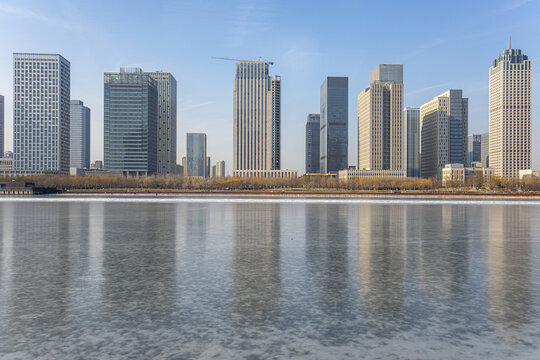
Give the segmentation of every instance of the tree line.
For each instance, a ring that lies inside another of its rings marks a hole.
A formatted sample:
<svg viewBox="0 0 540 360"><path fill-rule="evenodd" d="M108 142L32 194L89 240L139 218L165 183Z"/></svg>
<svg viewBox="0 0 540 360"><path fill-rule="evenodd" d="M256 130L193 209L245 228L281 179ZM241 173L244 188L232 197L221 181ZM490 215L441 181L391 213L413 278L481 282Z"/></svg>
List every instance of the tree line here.
<svg viewBox="0 0 540 360"><path fill-rule="evenodd" d="M493 176L484 178L481 174L477 174L468 179L467 183L448 183L443 186L441 182L435 178L428 179L410 178L353 178L346 180L323 176L303 176L296 178L236 178L232 177L220 178L210 178L167 176L132 177L114 176L91 176L48 175L27 177L0 177L0 182L22 181L35 183L35 187L55 188L62 190L109 190L113 189L140 190L259 190L286 190L321 191L326 190L403 191L497 191L515 192L520 191L540 191L540 179L534 178L528 178L523 180L502 178Z"/></svg>

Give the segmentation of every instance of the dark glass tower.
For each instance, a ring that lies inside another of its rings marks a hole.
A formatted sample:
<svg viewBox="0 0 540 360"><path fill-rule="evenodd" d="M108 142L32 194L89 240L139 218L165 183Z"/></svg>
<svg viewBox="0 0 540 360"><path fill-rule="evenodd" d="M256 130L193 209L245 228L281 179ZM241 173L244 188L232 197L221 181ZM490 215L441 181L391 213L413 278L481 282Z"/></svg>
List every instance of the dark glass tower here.
<svg viewBox="0 0 540 360"><path fill-rule="evenodd" d="M305 173L320 173L320 114L309 114L307 118L305 134Z"/></svg>

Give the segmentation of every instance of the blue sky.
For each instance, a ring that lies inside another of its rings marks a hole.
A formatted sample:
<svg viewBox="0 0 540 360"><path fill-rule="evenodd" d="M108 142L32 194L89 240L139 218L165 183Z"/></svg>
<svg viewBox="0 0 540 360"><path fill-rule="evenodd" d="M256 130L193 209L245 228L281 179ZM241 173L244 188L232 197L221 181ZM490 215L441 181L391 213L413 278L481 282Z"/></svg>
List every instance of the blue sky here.
<svg viewBox="0 0 540 360"><path fill-rule="evenodd" d="M349 76L349 163L355 166L357 159L357 94L369 83L369 72L379 63L403 63L405 75L405 106L418 106L450 88L461 88L469 99L469 133L488 131L488 71L492 61L507 45L507 38L511 33L513 47L522 49L533 61L533 167L540 167L540 132L539 117L540 64L540 0L438 2L434 1L196 1L53 1L0 1L0 93L6 97L6 147L12 148L12 52L37 52L60 53L71 62L71 99L81 99L92 110L92 161L103 157L103 72L116 71L122 66L138 66L147 71L162 70L172 72L178 82L178 157L185 155L185 132L206 132L208 136L208 152L213 161L226 160L228 172L232 164L232 92L235 67L234 62L213 60L212 56L252 59L261 57L275 62L270 72L282 76L282 168L304 170L304 130L307 113L319 113L320 85L326 76Z"/></svg>

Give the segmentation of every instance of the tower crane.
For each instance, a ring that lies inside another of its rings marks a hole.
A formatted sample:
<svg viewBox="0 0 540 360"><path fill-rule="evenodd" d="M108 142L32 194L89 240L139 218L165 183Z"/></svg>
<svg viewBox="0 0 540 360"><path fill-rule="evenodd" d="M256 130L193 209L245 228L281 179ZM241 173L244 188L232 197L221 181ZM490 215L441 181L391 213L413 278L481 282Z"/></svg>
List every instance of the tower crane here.
<svg viewBox="0 0 540 360"><path fill-rule="evenodd" d="M220 60L237 61L254 61L252 60L242 59L238 59L222 57L210 57L213 59ZM266 62L271 65L272 65L275 63L270 61L265 61ZM261 58L260 56L258 61L263 61L265 60L262 60L262 56Z"/></svg>

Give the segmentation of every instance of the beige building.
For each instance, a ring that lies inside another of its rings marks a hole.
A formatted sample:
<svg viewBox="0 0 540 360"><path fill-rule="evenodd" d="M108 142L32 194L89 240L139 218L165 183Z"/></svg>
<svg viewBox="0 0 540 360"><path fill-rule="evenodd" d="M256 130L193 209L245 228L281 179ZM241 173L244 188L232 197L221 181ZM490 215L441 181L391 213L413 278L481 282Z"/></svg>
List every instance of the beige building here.
<svg viewBox="0 0 540 360"><path fill-rule="evenodd" d="M233 114L234 123L233 130L233 170L280 170L280 118L281 80L279 76L269 75L269 62L259 61L241 61L236 64L236 76L234 81Z"/></svg>
<svg viewBox="0 0 540 360"><path fill-rule="evenodd" d="M462 90L451 89L427 102L420 107L420 142L421 176L425 178L434 177L440 177L442 168L447 164L467 164L468 128L468 99L462 97Z"/></svg>
<svg viewBox="0 0 540 360"><path fill-rule="evenodd" d="M281 178L298 177L298 170L233 170L233 177L253 177L274 178Z"/></svg>
<svg viewBox="0 0 540 360"><path fill-rule="evenodd" d="M350 178L365 177L369 178L374 177L406 177L408 172L404 169L400 170L366 170L350 169L346 169L338 172L338 178L341 180L347 180Z"/></svg>
<svg viewBox="0 0 540 360"><path fill-rule="evenodd" d="M444 186L450 183L457 183L462 184L466 183L469 178L477 174L482 174L484 178L490 177L494 175L494 170L490 168L478 167L470 167L466 168L461 164L446 164L442 171L442 182Z"/></svg>
<svg viewBox="0 0 540 360"><path fill-rule="evenodd" d="M540 170L528 169L524 170L520 170L519 173L519 178L520 180L530 178L536 178L540 179ZM1 162L1 158L0 160Z"/></svg>
<svg viewBox="0 0 540 360"><path fill-rule="evenodd" d="M517 177L520 170L531 168L531 60L518 49L512 49L509 40L509 48L501 52L490 68L489 93L489 167L495 169L495 175L506 177Z"/></svg>
<svg viewBox="0 0 540 360"><path fill-rule="evenodd" d="M370 85L358 95L358 170L406 171L406 128L403 110L404 102L403 64L380 64L370 73Z"/></svg>

